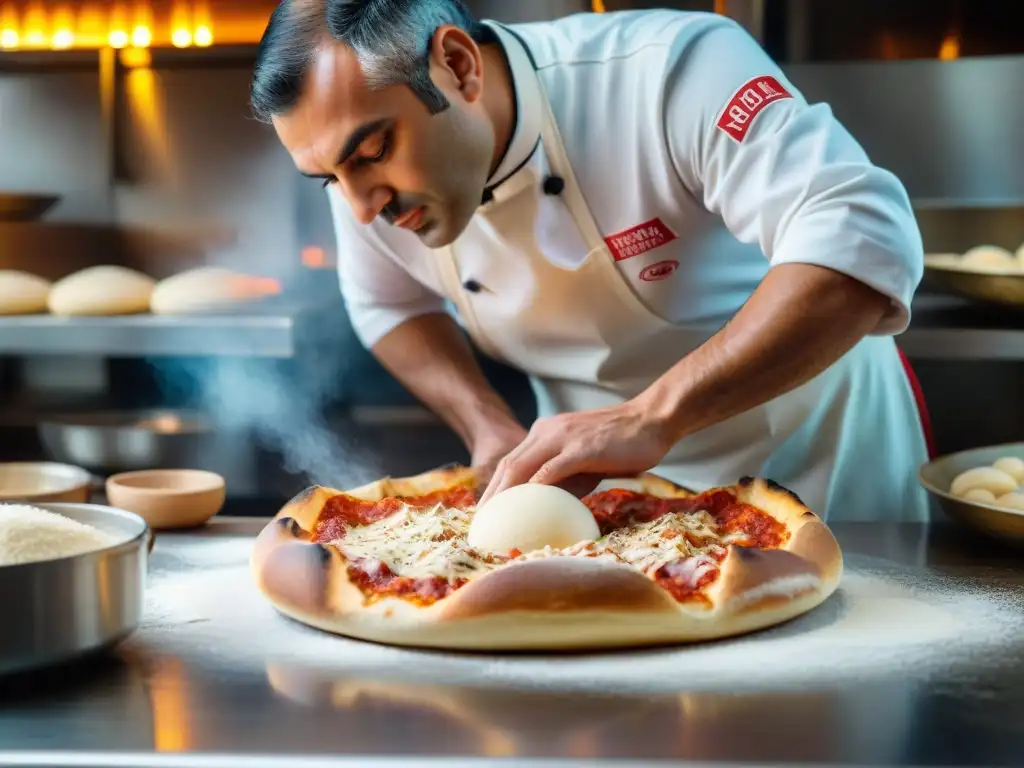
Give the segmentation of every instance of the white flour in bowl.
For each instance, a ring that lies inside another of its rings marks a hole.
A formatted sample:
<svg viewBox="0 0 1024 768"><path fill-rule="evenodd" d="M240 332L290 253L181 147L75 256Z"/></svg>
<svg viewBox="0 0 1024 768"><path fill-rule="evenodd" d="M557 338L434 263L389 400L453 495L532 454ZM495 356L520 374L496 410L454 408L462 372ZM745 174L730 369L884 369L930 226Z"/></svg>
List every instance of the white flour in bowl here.
<svg viewBox="0 0 1024 768"><path fill-rule="evenodd" d="M1024 599L1010 588L996 588L955 580L928 569L899 567L869 558L848 555L842 587L821 607L787 624L738 639L664 649L580 655L461 654L399 649L346 639L308 628L280 616L257 590L247 564L252 538L231 538L189 544L187 539L161 538L156 549L145 621L128 645L134 653L170 652L198 666L265 668L267 664L312 667L336 677L372 675L426 684L502 686L508 688L630 693L693 690L748 690L835 685L847 680L884 680L892 674L920 681L940 672L945 678L1024 661Z"/></svg>

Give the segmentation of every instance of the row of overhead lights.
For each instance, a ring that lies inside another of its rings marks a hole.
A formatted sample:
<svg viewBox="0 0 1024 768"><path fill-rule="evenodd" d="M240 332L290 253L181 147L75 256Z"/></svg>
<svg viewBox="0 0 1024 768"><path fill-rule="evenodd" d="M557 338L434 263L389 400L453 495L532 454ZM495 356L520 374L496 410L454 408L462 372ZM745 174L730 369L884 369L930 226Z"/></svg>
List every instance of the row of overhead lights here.
<svg viewBox="0 0 1024 768"><path fill-rule="evenodd" d="M154 44L154 23L152 11L148 4L140 2L88 3L76 10L68 3L49 9L39 0L19 4L0 0L0 50L44 50L95 49L109 46L116 49L135 48L146 49ZM207 47L213 44L214 38L209 3L178 0L172 4L168 18L169 38L156 44L168 42L176 48Z"/></svg>

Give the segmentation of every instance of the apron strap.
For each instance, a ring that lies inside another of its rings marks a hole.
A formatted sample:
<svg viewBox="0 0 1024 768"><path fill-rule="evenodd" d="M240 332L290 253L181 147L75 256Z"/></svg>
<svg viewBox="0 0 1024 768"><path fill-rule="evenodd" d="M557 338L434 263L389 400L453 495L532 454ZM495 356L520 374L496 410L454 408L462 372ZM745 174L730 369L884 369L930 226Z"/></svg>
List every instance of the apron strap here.
<svg viewBox="0 0 1024 768"><path fill-rule="evenodd" d="M929 459L935 459L938 454L936 449L930 416L923 390L909 360L902 349L897 347L899 356L909 383L913 392L918 411L919 417L926 442Z"/></svg>

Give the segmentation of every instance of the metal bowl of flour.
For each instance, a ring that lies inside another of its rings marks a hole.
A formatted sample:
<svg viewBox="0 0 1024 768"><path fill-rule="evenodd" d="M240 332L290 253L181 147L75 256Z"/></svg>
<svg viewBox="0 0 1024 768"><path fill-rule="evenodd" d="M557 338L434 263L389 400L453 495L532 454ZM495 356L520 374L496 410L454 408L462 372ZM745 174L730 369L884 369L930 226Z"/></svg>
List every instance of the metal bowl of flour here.
<svg viewBox="0 0 1024 768"><path fill-rule="evenodd" d="M98 529L114 537L115 543L103 549L63 558L0 566L0 603L4 616L3 629L0 633L0 676L34 670L69 661L114 646L135 630L143 614L145 581L151 534L146 522L135 514L107 506L83 504L39 503L31 506L59 514Z"/></svg>

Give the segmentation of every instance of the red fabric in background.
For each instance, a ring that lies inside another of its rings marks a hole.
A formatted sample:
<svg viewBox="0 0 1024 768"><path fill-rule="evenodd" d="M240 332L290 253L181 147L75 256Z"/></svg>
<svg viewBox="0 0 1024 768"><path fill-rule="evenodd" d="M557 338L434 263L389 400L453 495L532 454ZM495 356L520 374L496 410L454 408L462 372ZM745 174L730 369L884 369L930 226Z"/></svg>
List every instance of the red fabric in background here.
<svg viewBox="0 0 1024 768"><path fill-rule="evenodd" d="M898 352L906 375L914 395L928 451L929 459L934 459L937 455L930 416L920 383L908 359L900 348Z"/></svg>

